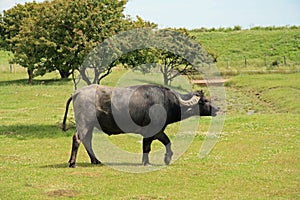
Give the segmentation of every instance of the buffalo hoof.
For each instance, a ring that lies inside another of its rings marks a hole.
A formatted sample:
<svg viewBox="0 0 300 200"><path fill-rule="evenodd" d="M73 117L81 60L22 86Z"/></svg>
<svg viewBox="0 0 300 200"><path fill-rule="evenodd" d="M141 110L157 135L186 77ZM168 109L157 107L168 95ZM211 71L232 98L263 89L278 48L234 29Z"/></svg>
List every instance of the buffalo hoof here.
<svg viewBox="0 0 300 200"><path fill-rule="evenodd" d="M98 165L102 165L102 163L97 159L92 161L91 160L91 164Z"/></svg>
<svg viewBox="0 0 300 200"><path fill-rule="evenodd" d="M70 163L69 166L71 168L76 168L76 163Z"/></svg>
<svg viewBox="0 0 300 200"><path fill-rule="evenodd" d="M165 156L164 161L166 165L169 165L172 159L173 154L171 151L170 153L166 153Z"/></svg>
<svg viewBox="0 0 300 200"><path fill-rule="evenodd" d="M143 153L142 161L142 165L145 166L150 166L149 157L148 158L148 153Z"/></svg>
<svg viewBox="0 0 300 200"><path fill-rule="evenodd" d="M143 162L143 164L142 162L143 166L150 166L152 165L148 162Z"/></svg>

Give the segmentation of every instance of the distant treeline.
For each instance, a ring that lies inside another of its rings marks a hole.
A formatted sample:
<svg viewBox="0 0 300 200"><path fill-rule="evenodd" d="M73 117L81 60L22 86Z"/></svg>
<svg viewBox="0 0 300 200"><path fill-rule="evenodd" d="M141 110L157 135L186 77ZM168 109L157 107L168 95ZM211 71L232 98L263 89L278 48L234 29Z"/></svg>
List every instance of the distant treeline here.
<svg viewBox="0 0 300 200"><path fill-rule="evenodd" d="M209 28L202 27L200 28L193 29L190 31L197 32L228 32L244 30L257 30L268 31L277 30L294 29L300 29L300 26L292 25L294 26L264 26L266 27L259 26L255 26L248 29L243 29L241 26L237 25L233 27L229 27Z"/></svg>

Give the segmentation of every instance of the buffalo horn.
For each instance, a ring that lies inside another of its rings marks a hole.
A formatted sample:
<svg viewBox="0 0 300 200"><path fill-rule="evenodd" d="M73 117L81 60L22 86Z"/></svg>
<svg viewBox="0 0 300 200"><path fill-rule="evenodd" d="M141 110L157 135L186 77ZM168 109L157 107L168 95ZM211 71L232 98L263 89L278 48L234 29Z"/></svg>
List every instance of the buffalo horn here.
<svg viewBox="0 0 300 200"><path fill-rule="evenodd" d="M188 100L184 100L179 97L180 98L178 98L180 103L185 106L192 106L197 104L200 99L201 98L195 95L190 99Z"/></svg>

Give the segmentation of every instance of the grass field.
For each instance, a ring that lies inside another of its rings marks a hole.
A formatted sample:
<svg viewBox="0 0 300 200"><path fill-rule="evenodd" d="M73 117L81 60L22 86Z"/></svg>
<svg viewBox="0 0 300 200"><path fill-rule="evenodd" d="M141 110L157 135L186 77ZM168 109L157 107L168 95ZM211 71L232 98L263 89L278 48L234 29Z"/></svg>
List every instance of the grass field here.
<svg viewBox="0 0 300 200"><path fill-rule="evenodd" d="M204 135L210 123L210 118L201 118L199 129L190 147L178 160L162 170L145 173L127 173L115 170L107 166L92 166L83 147L79 148L78 163L78 168L72 169L68 168L68 161L71 148L71 135L75 132L71 111L69 117L70 130L65 133L60 130L60 126L63 116L66 101L73 90L72 80L59 80L58 74L51 74L41 78L37 78L32 86L27 85L25 72L17 69L17 73L0 72L0 199L52 199L56 198L67 199L71 198L78 199L300 199L300 81L300 74L241 75L232 78L226 85L227 107L227 115L222 134L217 144L209 156L203 159L197 157L200 147L204 140ZM134 152L141 152L140 138L127 135L110 137L112 141L118 145ZM116 71L102 83L112 85L121 75L123 71ZM175 125L169 127L167 133L172 137L172 133L177 129ZM162 148L161 144L154 142L155 149Z"/></svg>
<svg viewBox="0 0 300 200"><path fill-rule="evenodd" d="M271 71L287 72L292 71L300 71L299 67L300 53L300 28L295 29L285 29L268 31L266 30L246 30L226 32L222 32L218 31L214 32L203 32L191 31L191 34L209 51L217 55L218 66L224 74L238 74L239 72L256 73L268 73Z"/></svg>

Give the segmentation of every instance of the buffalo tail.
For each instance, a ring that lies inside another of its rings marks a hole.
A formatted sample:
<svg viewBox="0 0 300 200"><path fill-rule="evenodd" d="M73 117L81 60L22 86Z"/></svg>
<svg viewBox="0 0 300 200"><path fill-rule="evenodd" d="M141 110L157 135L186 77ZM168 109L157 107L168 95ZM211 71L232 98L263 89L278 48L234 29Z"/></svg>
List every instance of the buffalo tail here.
<svg viewBox="0 0 300 200"><path fill-rule="evenodd" d="M63 121L62 125L62 129L63 131L67 131L66 123L68 112L69 106L72 100L72 96L67 100L66 107L66 108Z"/></svg>

